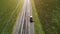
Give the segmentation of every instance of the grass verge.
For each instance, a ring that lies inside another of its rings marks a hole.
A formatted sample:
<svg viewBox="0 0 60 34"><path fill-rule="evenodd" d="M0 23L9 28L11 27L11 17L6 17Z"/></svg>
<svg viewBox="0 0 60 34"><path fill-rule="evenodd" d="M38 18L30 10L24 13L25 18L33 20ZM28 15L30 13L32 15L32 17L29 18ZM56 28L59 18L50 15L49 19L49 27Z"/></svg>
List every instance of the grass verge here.
<svg viewBox="0 0 60 34"><path fill-rule="evenodd" d="M43 29L45 33L46 34L60 34L60 15L59 17L60 13L60 0L34 0L36 8L38 13L39 19L43 27Z"/></svg>
<svg viewBox="0 0 60 34"><path fill-rule="evenodd" d="M14 25L19 12L20 12L21 7L23 2L23 0L0 0L0 34L11 34L12 30Z"/></svg>
<svg viewBox="0 0 60 34"><path fill-rule="evenodd" d="M42 26L39 20L38 16L37 11L34 4L34 0L31 0L32 10L33 17L34 21L34 26L35 34L44 34L44 32L42 28Z"/></svg>

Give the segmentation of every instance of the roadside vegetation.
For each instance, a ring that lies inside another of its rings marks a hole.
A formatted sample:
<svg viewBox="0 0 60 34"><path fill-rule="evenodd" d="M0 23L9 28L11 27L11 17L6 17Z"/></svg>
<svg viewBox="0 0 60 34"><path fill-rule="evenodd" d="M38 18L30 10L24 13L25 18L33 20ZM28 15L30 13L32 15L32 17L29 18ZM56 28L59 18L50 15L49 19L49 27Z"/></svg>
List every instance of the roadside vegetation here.
<svg viewBox="0 0 60 34"><path fill-rule="evenodd" d="M32 9L32 13L34 21L34 34L44 34L44 31L43 31L41 23L40 23L37 11L35 7L34 0L31 0Z"/></svg>
<svg viewBox="0 0 60 34"><path fill-rule="evenodd" d="M60 34L60 0L34 0L35 5L37 10L37 15L38 13L39 20L42 25L43 31L44 29L45 34Z"/></svg>
<svg viewBox="0 0 60 34"><path fill-rule="evenodd" d="M19 12L20 12L21 7L23 2L23 0L0 0L0 34L11 34L12 30L14 25Z"/></svg>

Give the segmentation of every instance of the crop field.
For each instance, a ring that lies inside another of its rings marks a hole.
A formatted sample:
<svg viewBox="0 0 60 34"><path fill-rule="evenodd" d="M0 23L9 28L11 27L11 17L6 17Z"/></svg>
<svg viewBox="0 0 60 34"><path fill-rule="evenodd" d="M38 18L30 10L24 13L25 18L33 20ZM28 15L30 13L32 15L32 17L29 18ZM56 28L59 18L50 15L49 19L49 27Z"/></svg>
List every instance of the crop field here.
<svg viewBox="0 0 60 34"><path fill-rule="evenodd" d="M12 30L16 20L17 16L20 11L22 4L23 0L0 0L0 34L11 34Z"/></svg>
<svg viewBox="0 0 60 34"><path fill-rule="evenodd" d="M37 10L38 18L39 16L39 21L41 22L42 26L42 28L45 34L60 34L60 0L34 0L35 6Z"/></svg>

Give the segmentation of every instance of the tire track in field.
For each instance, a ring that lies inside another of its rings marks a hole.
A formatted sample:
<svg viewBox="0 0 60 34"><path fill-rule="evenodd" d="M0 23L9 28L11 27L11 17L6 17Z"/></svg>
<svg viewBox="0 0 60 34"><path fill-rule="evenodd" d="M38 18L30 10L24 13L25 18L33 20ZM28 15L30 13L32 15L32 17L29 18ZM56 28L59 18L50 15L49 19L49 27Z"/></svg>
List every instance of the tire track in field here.
<svg viewBox="0 0 60 34"><path fill-rule="evenodd" d="M16 7L11 14L10 18L9 19L6 24L6 22L5 21L6 25L3 29L1 33L4 33L5 30L9 24L9 22L10 22L12 17L16 11L16 10L20 4L20 1L19 1Z"/></svg>

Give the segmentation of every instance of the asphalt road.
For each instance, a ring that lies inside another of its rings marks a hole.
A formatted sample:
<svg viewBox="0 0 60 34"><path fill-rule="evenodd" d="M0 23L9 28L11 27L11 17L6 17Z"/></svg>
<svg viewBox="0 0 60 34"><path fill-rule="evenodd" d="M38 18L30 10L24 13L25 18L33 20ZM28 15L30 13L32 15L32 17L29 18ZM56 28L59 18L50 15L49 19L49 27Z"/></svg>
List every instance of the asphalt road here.
<svg viewBox="0 0 60 34"><path fill-rule="evenodd" d="M14 26L12 34L34 34L34 23L30 23L30 16L32 16L32 9L31 5L30 0L24 0L24 3L20 12L17 18L15 26Z"/></svg>

